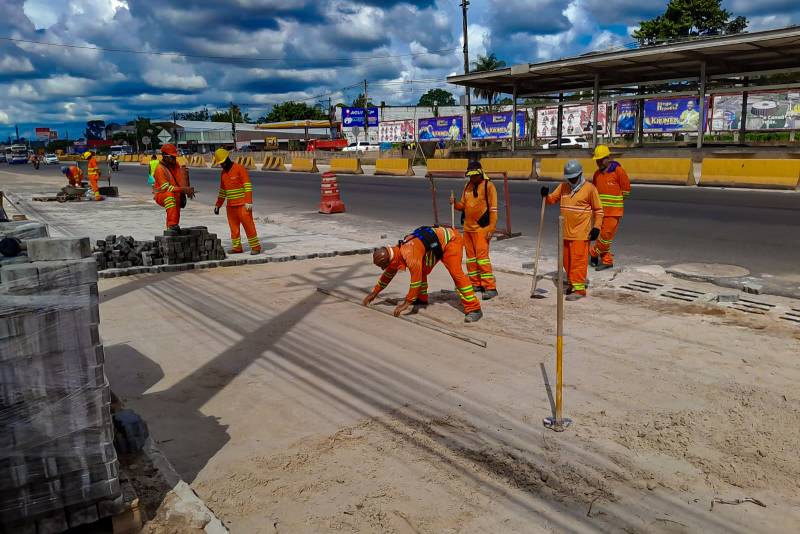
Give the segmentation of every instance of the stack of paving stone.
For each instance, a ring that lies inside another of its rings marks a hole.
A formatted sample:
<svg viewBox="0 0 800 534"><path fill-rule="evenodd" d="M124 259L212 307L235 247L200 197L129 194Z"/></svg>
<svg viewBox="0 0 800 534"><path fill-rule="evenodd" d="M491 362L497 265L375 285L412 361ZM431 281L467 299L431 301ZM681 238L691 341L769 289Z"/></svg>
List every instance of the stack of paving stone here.
<svg viewBox="0 0 800 534"><path fill-rule="evenodd" d="M39 238L27 240L28 261L1 265L0 270L0 533L31 534L57 533L123 511L110 408L110 390L104 374L104 350L99 338L99 315L96 265L88 238L72 239Z"/></svg>
<svg viewBox="0 0 800 534"><path fill-rule="evenodd" d="M157 236L156 240L160 246L161 253L168 265L211 260L223 260L227 257L220 241L216 234L209 233L207 227L190 227L173 230L165 230L163 236Z"/></svg>
<svg viewBox="0 0 800 534"><path fill-rule="evenodd" d="M165 261L161 253L161 249L157 241L139 241L130 236L110 235L103 240L97 240L94 252L98 270L103 270L111 268L124 268L163 265Z"/></svg>

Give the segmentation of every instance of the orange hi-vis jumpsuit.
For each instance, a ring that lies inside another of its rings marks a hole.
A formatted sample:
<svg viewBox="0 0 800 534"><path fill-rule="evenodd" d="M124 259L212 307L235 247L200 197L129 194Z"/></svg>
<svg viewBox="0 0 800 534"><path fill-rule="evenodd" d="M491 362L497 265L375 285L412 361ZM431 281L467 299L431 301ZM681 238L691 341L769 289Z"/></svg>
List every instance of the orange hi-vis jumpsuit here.
<svg viewBox="0 0 800 534"><path fill-rule="evenodd" d="M165 208L166 212L166 227L168 228L180 224L180 185L176 176L180 169L176 166L172 169L168 168L163 162L159 162L154 172L154 177L155 183L153 186L154 199L157 204Z"/></svg>
<svg viewBox="0 0 800 534"><path fill-rule="evenodd" d="M611 251L612 243L618 229L620 221L624 213L624 203L631 191L630 181L626 172L618 162L611 161L605 171L598 170L594 173L593 182L598 191L603 208L603 220L599 238L589 252L593 259L599 257L604 265L613 265L613 255Z"/></svg>
<svg viewBox="0 0 800 534"><path fill-rule="evenodd" d="M399 270L408 269L410 274L410 287L405 299L409 303L421 302L428 303L428 287L427 278L438 261L432 251L426 251L425 246L420 239L407 236L401 245L390 247L391 261L380 277L373 291L377 294L387 287ZM443 251L442 262L454 281L456 290L459 295L465 314L480 310L480 305L469 279L462 270L463 241L461 236L457 230L443 227L433 227Z"/></svg>
<svg viewBox="0 0 800 534"><path fill-rule="evenodd" d="M66 175L68 180L69 185L75 187L81 187L83 178L83 174L81 170L77 167L70 167Z"/></svg>
<svg viewBox="0 0 800 534"><path fill-rule="evenodd" d="M98 183L100 176L100 172L98 164L95 157L91 156L87 162L87 168L88 180L91 187L94 193L95 200L99 200L100 196Z"/></svg>
<svg viewBox="0 0 800 534"><path fill-rule="evenodd" d="M261 248L252 213L245 208L245 204L253 204L252 185L249 175L245 167L237 163L233 163L229 170L221 170L220 185L216 207L220 208L227 201L226 209L228 221L231 233L233 252L243 252L240 234L240 226L244 227L250 249L255 252L260 252Z"/></svg>
<svg viewBox="0 0 800 534"><path fill-rule="evenodd" d="M484 174L484 181L475 187L471 182L467 184L462 194L461 199L454 204L455 209L464 212L464 222L463 226L466 255L466 263L468 274L474 288L488 290L496 290L496 283L489 255L489 240L496 227L498 215L498 205L496 188ZM488 226L482 228L477 221L488 211L489 219Z"/></svg>
<svg viewBox="0 0 800 534"><path fill-rule="evenodd" d="M546 197L547 204L554 204L560 201L560 212L564 219L563 239L564 251L563 263L573 292L585 295L588 266L588 253L589 243L588 238L592 228L601 228L603 217L603 210L597 189L590 182L583 182L576 190L572 191L569 183L562 183Z"/></svg>

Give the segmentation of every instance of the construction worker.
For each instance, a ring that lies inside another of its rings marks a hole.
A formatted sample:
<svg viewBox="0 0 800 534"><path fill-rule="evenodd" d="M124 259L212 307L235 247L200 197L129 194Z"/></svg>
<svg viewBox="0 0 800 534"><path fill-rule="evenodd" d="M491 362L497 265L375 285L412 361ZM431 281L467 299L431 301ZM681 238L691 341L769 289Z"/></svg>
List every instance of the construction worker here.
<svg viewBox="0 0 800 534"><path fill-rule="evenodd" d="M221 165L220 188L214 211L217 216L222 205L227 202L226 209L227 217L231 233L232 247L227 253L243 253L239 227L244 226L252 256L262 252L252 214L253 204L253 194L252 185L247 169L240 164L231 161L228 151L223 148L218 148L215 152L212 165Z"/></svg>
<svg viewBox="0 0 800 534"><path fill-rule="evenodd" d="M103 197L100 195L98 183L100 176L100 170L94 153L90 151L85 151L83 157L87 162L87 173L90 186L94 194L94 200L97 201L103 200Z"/></svg>
<svg viewBox="0 0 800 534"><path fill-rule="evenodd" d="M158 159L155 153L151 155L151 159L149 162L149 174L147 184L152 187L155 183L155 177L154 179L155 170L159 163Z"/></svg>
<svg viewBox="0 0 800 534"><path fill-rule="evenodd" d="M554 204L560 201L560 214L564 218L563 239L563 260L568 282L567 295L566 300L574 301L586 297L586 288L589 248L590 241L597 240L603 220L603 208L596 188L584 179L582 165L576 160L569 160L564 167L564 178L568 181L558 185L551 194L548 186L541 187L541 194L546 200L547 204Z"/></svg>
<svg viewBox="0 0 800 534"><path fill-rule="evenodd" d="M75 166L62 166L61 171L67 178L70 186L78 188L82 186L83 174L79 167Z"/></svg>
<svg viewBox="0 0 800 534"><path fill-rule="evenodd" d="M592 181L598 192L603 208L603 219L600 234L595 244L590 250L590 263L597 272L613 267L614 263L611 247L624 212L624 203L631 191L630 181L626 172L619 163L611 159L609 148L605 145L598 145L594 152L593 158L596 162L598 168L595 172Z"/></svg>
<svg viewBox="0 0 800 534"><path fill-rule="evenodd" d="M394 308L393 314L396 317L413 305L427 306L428 302L428 290L427 277L437 263L441 261L452 277L461 301L465 315L465 322L471 323L480 320L483 316L480 305L469 279L462 270L461 262L463 251L463 243L461 235L453 228L424 226L415 230L396 245L380 248L373 255L373 263L384 271L372 290L363 300L364 306L368 306L391 281L399 270L408 269L410 274L410 288L404 300Z"/></svg>
<svg viewBox="0 0 800 534"><path fill-rule="evenodd" d="M166 227L173 230L179 228L181 203L181 193L185 194L190 198L194 198L194 188L181 186L180 176L181 170L177 163L177 151L175 146L171 144L165 144L161 146L162 159L156 167L153 175L154 179L153 192L155 202L166 209Z"/></svg>
<svg viewBox="0 0 800 534"><path fill-rule="evenodd" d="M460 200L456 202L451 194L450 203L454 205L455 209L463 212L462 220L466 253L467 257L466 262L467 270L474 290L483 292L483 300L488 300L497 296L496 284L489 255L489 243L496 228L498 212L497 192L495 187L483 170L480 161L470 161L466 175L469 181L465 187Z"/></svg>

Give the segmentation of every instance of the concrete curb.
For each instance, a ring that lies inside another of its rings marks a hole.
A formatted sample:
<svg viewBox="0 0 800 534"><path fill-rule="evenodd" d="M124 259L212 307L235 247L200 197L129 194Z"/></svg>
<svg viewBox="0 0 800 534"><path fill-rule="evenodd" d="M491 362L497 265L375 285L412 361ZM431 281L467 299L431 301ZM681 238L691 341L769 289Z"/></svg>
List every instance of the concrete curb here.
<svg viewBox="0 0 800 534"><path fill-rule="evenodd" d="M203 531L208 534L229 534L228 530L209 508L205 504L188 484L180 477L164 454L155 446L152 438L148 438L143 449L143 452L159 472L165 481L169 485L181 504L200 522L206 522Z"/></svg>
<svg viewBox="0 0 800 534"><path fill-rule="evenodd" d="M229 258L225 260L213 260L190 263L153 266L149 267L114 268L98 271L98 278L112 278L146 274L153 274L167 272L177 272L208 269L220 267L230 267L244 265L253 265L277 262L302 261L310 259L352 255L372 254L377 248L360 248L337 251L271 257L262 255L243 258Z"/></svg>

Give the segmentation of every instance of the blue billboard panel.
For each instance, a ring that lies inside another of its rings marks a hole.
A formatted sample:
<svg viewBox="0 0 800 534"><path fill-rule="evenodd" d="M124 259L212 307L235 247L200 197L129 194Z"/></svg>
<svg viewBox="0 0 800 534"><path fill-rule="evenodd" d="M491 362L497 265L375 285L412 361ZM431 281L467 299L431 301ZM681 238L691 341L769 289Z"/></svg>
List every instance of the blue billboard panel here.
<svg viewBox="0 0 800 534"><path fill-rule="evenodd" d="M653 99L645 101L644 108L643 131L648 132L697 132L701 119L699 109L699 99L694 97L675 97L673 98ZM704 106L703 124L705 124L706 113L708 106Z"/></svg>
<svg viewBox="0 0 800 534"><path fill-rule="evenodd" d="M363 127L364 125L365 108L343 107L342 110L342 125L345 127ZM368 108L369 124L370 127L377 127L379 123L379 109L375 107Z"/></svg>
<svg viewBox="0 0 800 534"><path fill-rule="evenodd" d="M624 133L635 133L636 129L637 105L636 101L629 100L627 101L621 101L616 104L616 122L615 133L619 134Z"/></svg>
<svg viewBox="0 0 800 534"><path fill-rule="evenodd" d="M443 117L419 119L418 124L418 138L420 141L441 140L459 141L463 139L463 118L460 116L451 116L449 117Z"/></svg>
<svg viewBox="0 0 800 534"><path fill-rule="evenodd" d="M513 124L511 111L476 115L471 117L471 133L473 139L511 139L513 136ZM518 111L516 123L517 133L517 139L525 138L526 132L527 113L523 111Z"/></svg>

